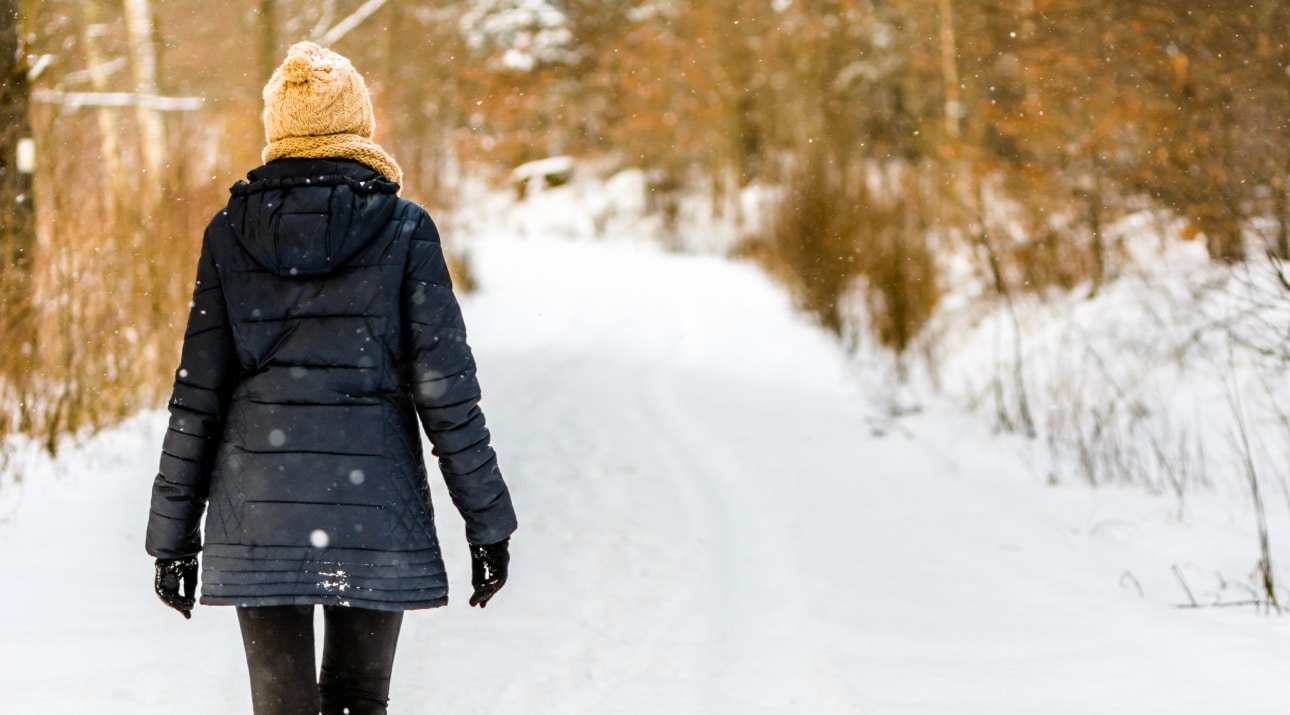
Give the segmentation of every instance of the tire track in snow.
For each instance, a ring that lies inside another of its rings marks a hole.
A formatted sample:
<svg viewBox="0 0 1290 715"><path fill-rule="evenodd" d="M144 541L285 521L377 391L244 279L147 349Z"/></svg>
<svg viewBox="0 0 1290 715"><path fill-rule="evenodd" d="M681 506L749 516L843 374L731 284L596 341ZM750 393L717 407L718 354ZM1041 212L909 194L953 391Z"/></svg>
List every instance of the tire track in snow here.
<svg viewBox="0 0 1290 715"><path fill-rule="evenodd" d="M639 379L639 404L653 430L651 436L667 460L673 483L685 482L705 519L711 522L706 558L712 571L705 611L717 624L717 641L706 645L706 665L713 687L704 697L707 713L787 712L806 698L809 678L800 669L794 636L799 630L800 599L791 586L799 582L783 534L776 533L774 512L754 485L759 476L725 457L731 446L709 441L705 445L694 437L704 431L676 401L665 369L657 369Z"/></svg>
<svg viewBox="0 0 1290 715"><path fill-rule="evenodd" d="M786 363L804 374L826 375L837 366L798 361L775 352L782 341L798 339L807 344L816 337L811 329L794 322L787 324L791 334L778 334L759 311L779 307L746 302L736 295L716 295L704 289L703 272L717 270L738 274L747 267L681 259L676 265L692 275L683 284L692 288L661 302L675 333L656 359L641 368L636 379L638 402L653 437L677 470L675 481L696 494L699 510L711 521L708 559L715 577L707 610L717 627L716 640L706 646L708 688L703 697L705 713L860 713L854 689L822 647L830 636L817 631L806 613L803 553L813 547L791 528L798 522L797 505L785 489L784 473L773 471L781 461L750 461L738 440L711 426L736 421L747 406L723 391L758 391L782 380ZM749 382L727 382L728 375L711 372L740 357L739 367L757 376ZM720 397L706 400L688 387L694 379L715 388ZM757 401L757 411L770 423L775 401ZM831 517L846 521L841 501L830 506ZM712 358L727 352L726 361Z"/></svg>
<svg viewBox="0 0 1290 715"><path fill-rule="evenodd" d="M569 464L577 464L586 491L596 494L603 511L595 515L577 514L589 537L587 555L577 558L589 587L579 609L592 638L580 654L598 675L564 702L567 712L599 713L621 699L624 691L638 691L634 700L638 706L653 699L659 711L676 711L695 697L684 677L694 659L686 647L687 639L703 633L704 625L694 619L693 604L703 593L693 579L695 558L690 545L706 539L704 523L696 518L688 488L669 490L657 478L661 471L655 451L648 448L648 430L622 390L632 383L621 378L625 367L591 358L583 368L566 374L598 384L596 402L574 408L576 431L598 433L600 457L588 463L587 454L566 444L555 448ZM588 564L599 565L598 573L585 569Z"/></svg>
<svg viewBox="0 0 1290 715"><path fill-rule="evenodd" d="M718 403L701 416L678 387L693 368L722 369L709 353L742 343L760 356L776 331L758 322L760 306L730 295L714 304L677 286L702 287L702 277L714 269L749 275L746 269L712 261L621 252L585 245L587 256L632 262L630 267L606 265L567 276L571 295L596 295L604 304L565 306L542 290L525 306L547 329L524 337L526 352L505 358L506 370L485 371L490 393L503 398L488 405L490 420L514 421L515 428L541 433L524 438L546 459L565 462L564 496L547 484L534 484L534 503L559 507L548 534L523 533L542 560L571 559L600 570L599 587L583 598L577 615L563 614L574 640L603 639L547 653L559 663L542 663L541 672L596 672L565 691L561 712L598 712L621 701L622 691L638 693L632 710L682 713L857 712L837 668L814 651L821 640L803 617L798 553L804 548L784 526L782 496L769 488L781 480L739 457L740 445L704 426L705 419L725 419ZM519 711L526 692L531 703L533 688L517 683L498 698L499 712ZM570 533L587 534L592 547L554 532L559 521ZM564 507L570 499L609 514L579 513ZM530 246L508 243L509 260ZM760 380L774 379L775 368L757 369ZM528 276L509 272L512 290ZM568 576L588 584L586 572ZM611 647L631 639L630 649ZM605 304L629 310L615 314ZM524 467L510 463L509 474ZM526 485L516 482L517 497Z"/></svg>

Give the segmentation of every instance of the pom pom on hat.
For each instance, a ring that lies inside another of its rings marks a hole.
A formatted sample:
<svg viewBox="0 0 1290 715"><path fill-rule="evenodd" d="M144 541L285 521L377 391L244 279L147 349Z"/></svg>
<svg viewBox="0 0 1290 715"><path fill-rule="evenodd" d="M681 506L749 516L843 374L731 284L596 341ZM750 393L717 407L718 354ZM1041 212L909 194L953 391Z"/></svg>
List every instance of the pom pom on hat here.
<svg viewBox="0 0 1290 715"><path fill-rule="evenodd" d="M364 81L346 57L311 42L301 42L289 47L287 58L272 76L262 92L265 105L263 116L266 138L270 144L285 138L349 134L371 138L375 128L373 112Z"/></svg>
<svg viewBox="0 0 1290 715"><path fill-rule="evenodd" d="M309 56L301 51L289 55L279 69L285 82L296 84L303 84L309 80L313 72L314 65Z"/></svg>

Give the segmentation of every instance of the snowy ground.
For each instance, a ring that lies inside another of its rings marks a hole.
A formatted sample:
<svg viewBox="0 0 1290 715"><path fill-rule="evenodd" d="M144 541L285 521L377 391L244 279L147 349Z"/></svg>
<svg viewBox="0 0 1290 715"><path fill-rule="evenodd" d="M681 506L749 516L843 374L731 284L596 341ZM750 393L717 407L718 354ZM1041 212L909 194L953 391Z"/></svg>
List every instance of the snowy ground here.
<svg viewBox="0 0 1290 715"><path fill-rule="evenodd" d="M1169 516L1176 505L1134 490L1046 487L1027 459L1028 443L997 439L972 420L932 411L892 423L866 400L865 377L829 340L794 316L782 294L754 269L711 258L674 256L640 244L490 236L470 245L482 291L464 303L494 436L520 515L510 583L486 611L466 608L469 569L462 529L441 487L434 491L454 589L451 607L409 615L402 637L391 712L475 714L1005 714L1274 713L1290 704L1290 621L1241 608L1182 610L1187 598L1170 567L1176 563L1202 602L1224 576L1246 580L1253 551L1243 514L1222 499L1194 504L1184 523ZM0 498L0 713L249 713L249 698L234 613L201 607L188 622L156 602L141 541L164 416L151 412L65 451L55 463L21 453L8 466Z"/></svg>

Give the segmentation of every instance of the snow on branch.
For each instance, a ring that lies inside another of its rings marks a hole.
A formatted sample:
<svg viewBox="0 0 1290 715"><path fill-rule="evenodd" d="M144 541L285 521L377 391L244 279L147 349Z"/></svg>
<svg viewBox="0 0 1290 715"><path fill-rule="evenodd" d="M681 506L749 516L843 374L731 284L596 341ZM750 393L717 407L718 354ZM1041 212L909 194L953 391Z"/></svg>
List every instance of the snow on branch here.
<svg viewBox="0 0 1290 715"><path fill-rule="evenodd" d="M368 0L363 5L331 28L314 39L316 43L325 47L329 46L337 41L386 4L387 0Z"/></svg>
<svg viewBox="0 0 1290 715"><path fill-rule="evenodd" d="M460 19L460 29L470 47L493 55L493 62L508 69L526 72L534 69L541 64L572 63L577 59L569 17L553 0L477 0Z"/></svg>
<svg viewBox="0 0 1290 715"><path fill-rule="evenodd" d="M72 109L78 109L82 107L144 107L160 111L194 111L203 107L204 97L167 97L142 93L118 92L68 92L41 89L32 91L32 98L39 102L59 104Z"/></svg>

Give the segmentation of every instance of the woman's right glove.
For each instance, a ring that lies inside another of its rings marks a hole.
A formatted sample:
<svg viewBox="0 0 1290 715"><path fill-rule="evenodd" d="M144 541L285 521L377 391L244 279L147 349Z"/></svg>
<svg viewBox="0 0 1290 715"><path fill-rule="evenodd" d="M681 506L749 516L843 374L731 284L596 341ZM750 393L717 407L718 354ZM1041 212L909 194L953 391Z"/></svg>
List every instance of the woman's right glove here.
<svg viewBox="0 0 1290 715"><path fill-rule="evenodd" d="M489 600L503 587L507 579L509 556L508 548L509 538L493 544L485 545L470 545L472 561L472 584L474 591L469 605L484 608Z"/></svg>
<svg viewBox="0 0 1290 715"><path fill-rule="evenodd" d="M154 588L156 593L163 603L183 614L186 619L191 619L191 611L195 604L198 562L195 556L178 559L156 559ZM180 594L181 581L183 586L183 595Z"/></svg>

